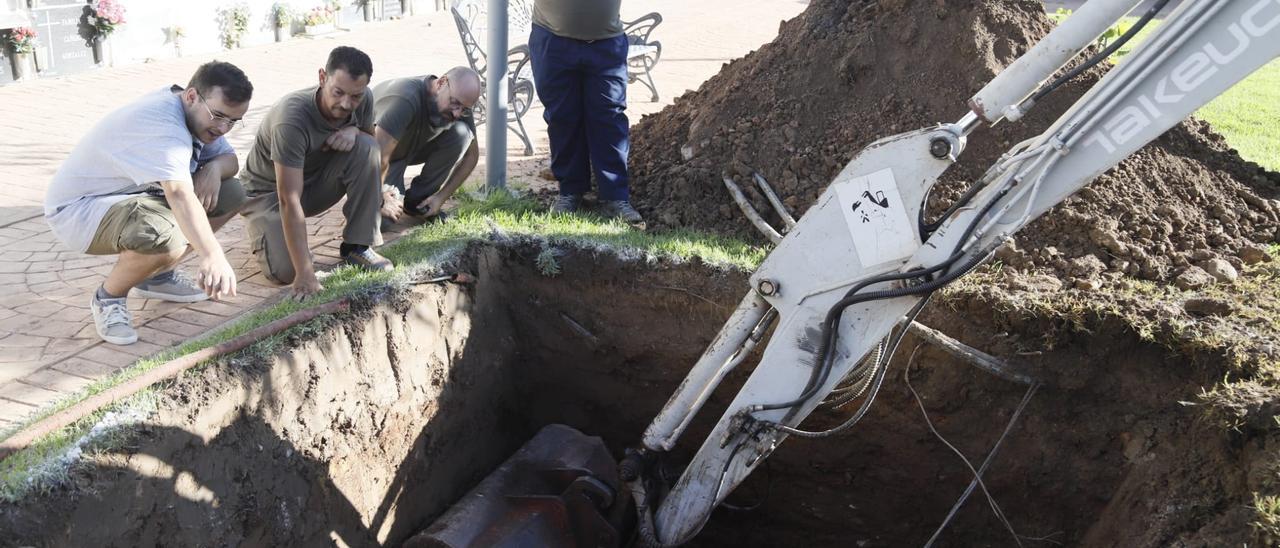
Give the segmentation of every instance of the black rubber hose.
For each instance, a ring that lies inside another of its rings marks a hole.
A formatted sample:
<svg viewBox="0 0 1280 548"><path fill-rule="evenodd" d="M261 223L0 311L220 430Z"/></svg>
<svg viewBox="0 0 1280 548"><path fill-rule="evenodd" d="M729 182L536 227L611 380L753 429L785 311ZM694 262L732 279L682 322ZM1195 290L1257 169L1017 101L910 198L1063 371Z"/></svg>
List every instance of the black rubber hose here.
<svg viewBox="0 0 1280 548"><path fill-rule="evenodd" d="M1158 0L1127 32L1107 47L1090 58L1086 61L1037 91L1029 100L1032 106L1041 99L1054 91L1064 84L1108 57L1116 51L1135 36L1168 4L1169 0Z"/></svg>

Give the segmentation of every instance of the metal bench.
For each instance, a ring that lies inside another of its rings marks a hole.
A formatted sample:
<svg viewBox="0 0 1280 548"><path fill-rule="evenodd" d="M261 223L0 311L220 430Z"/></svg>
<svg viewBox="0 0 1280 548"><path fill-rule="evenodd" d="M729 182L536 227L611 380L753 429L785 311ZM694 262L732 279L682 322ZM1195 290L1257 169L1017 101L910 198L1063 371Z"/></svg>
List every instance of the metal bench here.
<svg viewBox="0 0 1280 548"><path fill-rule="evenodd" d="M661 56L661 42L650 39L651 32L663 21L661 15L656 12L652 12L633 21L623 22L624 32L629 42L628 61L628 75L629 83L639 82L651 91L651 102L659 102L659 95L652 77L651 72Z"/></svg>
<svg viewBox="0 0 1280 548"><path fill-rule="evenodd" d="M482 91L480 99L472 109L476 124L481 125L486 121L485 102L488 56L481 44L487 30L487 0L457 0L451 9L469 64L481 77ZM527 44L521 43L507 51L508 105L506 127L518 136L525 146L524 155L533 155L533 148L522 119L534 101L535 94L530 63L530 52ZM509 12L509 36L520 42L526 41L531 27L532 4L523 0L511 0Z"/></svg>
<svg viewBox="0 0 1280 548"><path fill-rule="evenodd" d="M533 0L509 0L508 19L508 38L515 46L509 49L507 56L509 97L507 123L508 129L517 135L525 145L525 155L532 155L533 149L522 119L536 99L530 62L530 52L526 43L532 28ZM652 103L660 100L651 72L661 57L661 42L650 39L652 32L662 21L662 16L654 11L632 21L623 21L624 31L629 43L627 67L628 83L640 83L650 90ZM451 10L470 66L480 74L483 84L486 77L487 55L481 44L487 30L487 0L455 0ZM485 123L484 98L486 88L473 110L477 125Z"/></svg>

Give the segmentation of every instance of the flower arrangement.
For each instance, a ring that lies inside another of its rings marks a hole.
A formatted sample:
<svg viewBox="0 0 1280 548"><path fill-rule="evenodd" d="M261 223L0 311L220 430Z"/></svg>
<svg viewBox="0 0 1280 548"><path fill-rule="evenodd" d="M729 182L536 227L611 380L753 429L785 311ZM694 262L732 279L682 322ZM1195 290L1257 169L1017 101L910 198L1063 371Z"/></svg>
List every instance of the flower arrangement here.
<svg viewBox="0 0 1280 548"><path fill-rule="evenodd" d="M248 5L242 2L218 9L218 19L220 30L220 35L223 45L228 49L238 48L248 29L250 18L250 9Z"/></svg>
<svg viewBox="0 0 1280 548"><path fill-rule="evenodd" d="M335 21L335 13L333 9L327 5L312 8L303 18L304 25L309 26L318 26Z"/></svg>
<svg viewBox="0 0 1280 548"><path fill-rule="evenodd" d="M88 18L88 22L94 30L95 36L105 38L115 31L118 26L126 22L124 17L125 9L117 0L98 0L92 7L92 12Z"/></svg>
<svg viewBox="0 0 1280 548"><path fill-rule="evenodd" d="M27 27L18 27L10 30L7 39L8 43L12 46L14 53L21 54L32 53L35 48L35 40L38 34L35 30Z"/></svg>

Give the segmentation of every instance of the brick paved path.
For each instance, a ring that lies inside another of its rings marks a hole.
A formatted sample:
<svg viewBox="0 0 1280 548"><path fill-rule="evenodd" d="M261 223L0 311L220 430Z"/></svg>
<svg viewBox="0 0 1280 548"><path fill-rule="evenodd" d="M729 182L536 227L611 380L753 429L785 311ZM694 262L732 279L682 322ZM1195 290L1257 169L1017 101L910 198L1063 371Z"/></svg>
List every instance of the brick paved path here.
<svg viewBox="0 0 1280 548"><path fill-rule="evenodd" d="M214 57L189 57L0 87L0 428L139 359L203 333L279 296L281 290L261 277L248 250L242 220L236 219L217 234L240 278L239 296L223 302L205 302L187 305L135 299L129 300L141 340L132 346L115 346L98 341L88 309L89 293L99 285L115 260L72 252L54 239L41 215L47 182L85 131L104 114L149 91L174 83L184 84L196 67ZM329 49L338 45L353 45L369 53L374 62L374 80L434 72L465 63L452 19L443 12L399 21L372 23L320 39L296 38L281 44L227 52L216 57L242 67L255 84L255 98L245 122L228 136L243 160L260 119L277 97L313 83ZM644 114L656 112L686 90L695 88L730 59L742 55L775 37L779 22L802 11L805 1L781 0L627 0L623 15L634 17L650 11L661 11L665 20L654 35L664 43L664 56L654 74L664 101L657 103L632 103L628 109L633 123ZM531 158L520 156L511 135L511 179L527 178L545 165L546 137L539 106L526 119L538 154ZM342 223L339 206L310 222L313 249L320 263L336 264L336 238ZM634 99L648 100L641 86L631 86Z"/></svg>

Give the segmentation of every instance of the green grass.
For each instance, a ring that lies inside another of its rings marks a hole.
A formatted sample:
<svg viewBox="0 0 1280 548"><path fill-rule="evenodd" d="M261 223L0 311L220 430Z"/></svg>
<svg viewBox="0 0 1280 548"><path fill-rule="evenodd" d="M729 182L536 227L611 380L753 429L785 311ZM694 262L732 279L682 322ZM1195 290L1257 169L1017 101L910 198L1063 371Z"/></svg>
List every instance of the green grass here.
<svg viewBox="0 0 1280 548"><path fill-rule="evenodd" d="M170 360L225 341L297 311L347 296L384 292L443 269L471 242L495 239L514 240L541 248L536 265L546 275L556 275L561 267L556 261L559 247L611 252L625 259L680 262L697 259L715 267L753 270L767 254L765 248L730 239L683 230L647 233L634 230L622 222L586 215L551 215L531 200L503 191L487 195L463 194L449 221L420 227L380 250L399 266L392 273L371 273L351 268L339 268L323 280L324 290L305 302L285 301L247 315L218 332L138 362L108 378L96 382L1 434L0 440L41 419L150 370ZM30 492L45 490L64 482L79 453L110 449L128 436L130 420L103 427L103 418L149 415L158 397L155 386L123 402L116 403L46 437L0 463L0 501L13 501ZM245 351L261 355L274 353L289 334L282 333L261 341ZM295 327L290 333L316 329L319 320Z"/></svg>
<svg viewBox="0 0 1280 548"><path fill-rule="evenodd" d="M1280 119L1280 60L1276 60L1261 68L1197 111L1195 116L1209 122L1244 159L1255 162L1271 171L1280 171L1280 125L1275 122ZM1159 27L1159 20L1154 20L1140 31L1132 40L1120 48L1110 59L1114 62L1119 62L1137 47ZM1125 17L1111 30L1122 32L1128 29L1137 21L1138 17ZM1060 21L1070 14L1060 9L1059 13L1050 14L1051 20Z"/></svg>
<svg viewBox="0 0 1280 548"><path fill-rule="evenodd" d="M1268 546L1275 542L1280 541L1280 496L1268 495L1261 495L1255 492L1253 507L1255 517L1251 525Z"/></svg>
<svg viewBox="0 0 1280 548"><path fill-rule="evenodd" d="M1280 171L1280 122L1280 75L1280 59L1265 66L1199 110L1195 115L1211 123L1214 129L1224 135L1231 146L1237 149L1243 158L1255 162L1271 171Z"/></svg>

